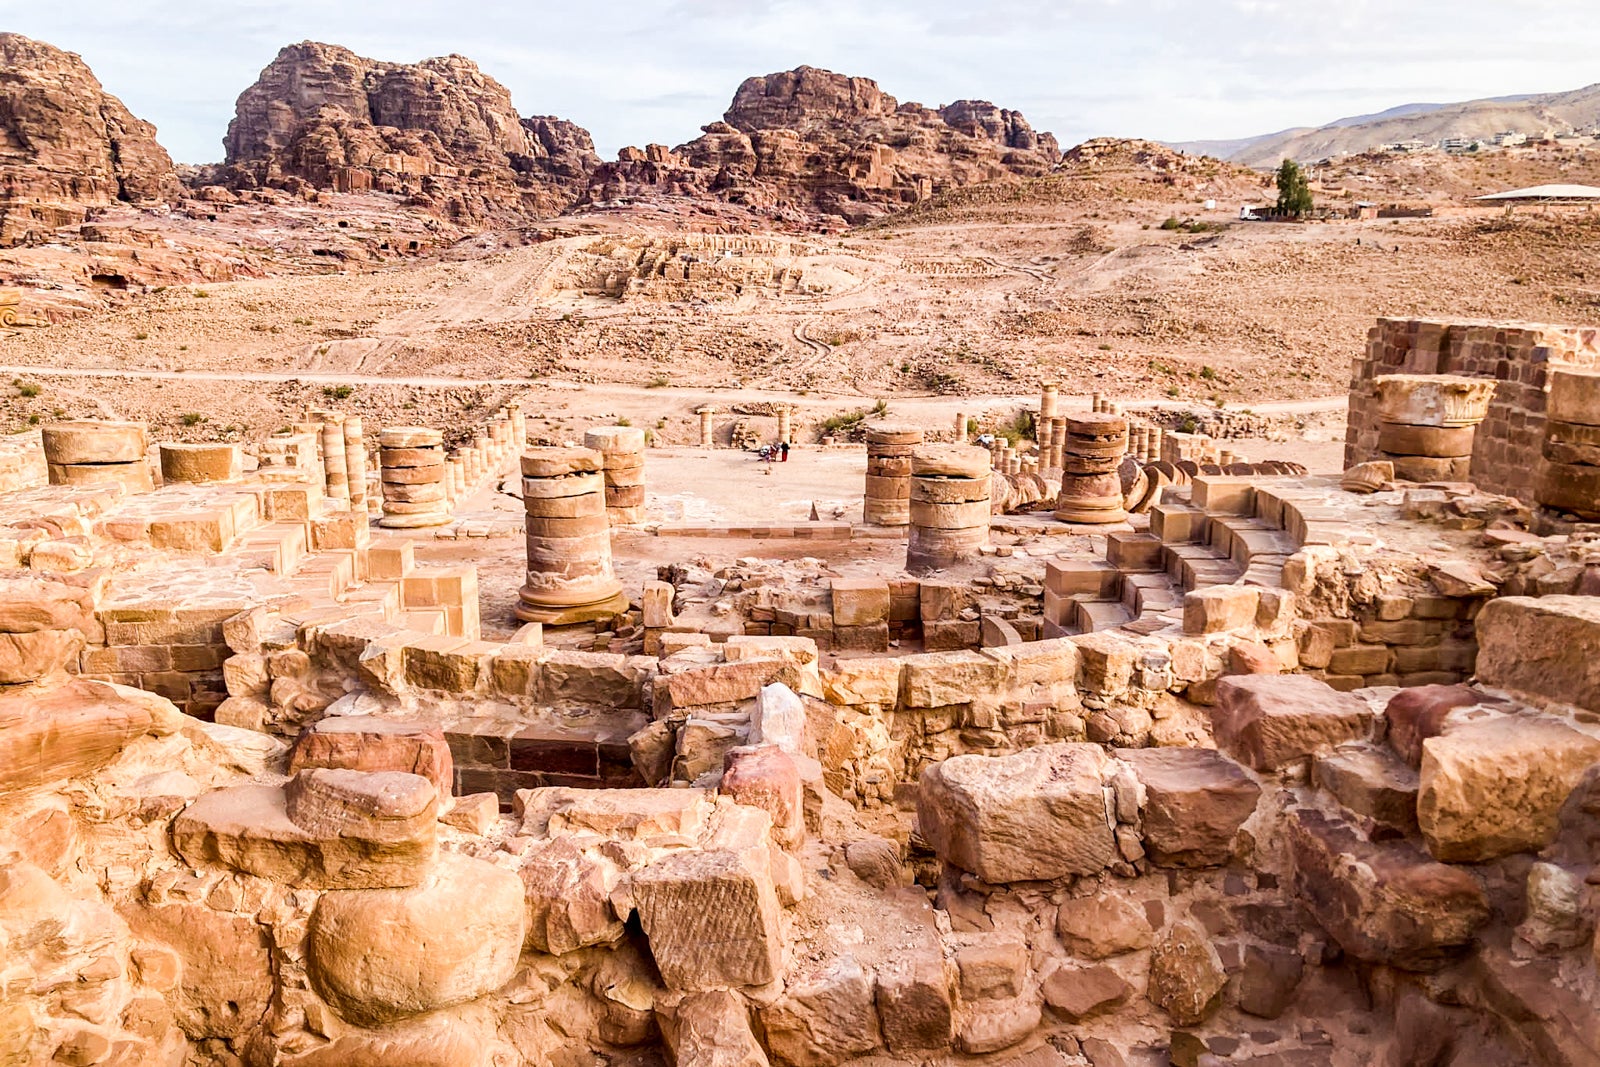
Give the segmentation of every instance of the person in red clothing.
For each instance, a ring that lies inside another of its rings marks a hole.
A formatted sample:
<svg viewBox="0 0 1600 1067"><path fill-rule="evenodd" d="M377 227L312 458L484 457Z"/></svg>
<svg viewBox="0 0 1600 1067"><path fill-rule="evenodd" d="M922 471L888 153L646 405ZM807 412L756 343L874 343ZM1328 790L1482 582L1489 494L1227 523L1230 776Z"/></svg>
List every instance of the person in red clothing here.
<svg viewBox="0 0 1600 1067"><path fill-rule="evenodd" d="M780 461L787 462L790 449L790 444L786 441L781 442L779 447L780 455Z"/></svg>

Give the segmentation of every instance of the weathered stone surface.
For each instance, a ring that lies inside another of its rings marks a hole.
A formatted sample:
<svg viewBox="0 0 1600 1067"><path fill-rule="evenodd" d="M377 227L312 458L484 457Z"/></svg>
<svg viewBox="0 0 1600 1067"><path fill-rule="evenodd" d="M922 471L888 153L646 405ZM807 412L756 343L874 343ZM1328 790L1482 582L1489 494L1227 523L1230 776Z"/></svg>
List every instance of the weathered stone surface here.
<svg viewBox="0 0 1600 1067"><path fill-rule="evenodd" d="M1479 651L1475 667L1480 683L1600 712L1600 658L1591 653L1600 645L1600 597L1557 595L1542 597L1500 597L1487 602L1476 618Z"/></svg>
<svg viewBox="0 0 1600 1067"><path fill-rule="evenodd" d="M1600 741L1554 720L1506 715L1465 724L1424 742L1417 811L1421 832L1435 858L1450 862L1480 862L1517 852L1538 851L1554 839L1560 808L1590 765L1600 762Z"/></svg>
<svg viewBox="0 0 1600 1067"><path fill-rule="evenodd" d="M296 740L290 760L290 773L309 767L339 768L363 771L400 771L423 776L432 782L442 799L452 793L453 760L442 730L436 725L382 719L371 716L328 716L305 728Z"/></svg>
<svg viewBox="0 0 1600 1067"><path fill-rule="evenodd" d="M1304 970L1304 960L1298 951L1272 946L1246 946L1239 986L1239 1006L1242 1011L1262 1018L1275 1019L1282 1015L1292 1002Z"/></svg>
<svg viewBox="0 0 1600 1067"><path fill-rule="evenodd" d="M901 683L902 664L899 659L860 658L839 661L831 668L821 673L824 697L832 704L849 706L867 704L892 705L897 701Z"/></svg>
<svg viewBox="0 0 1600 1067"><path fill-rule="evenodd" d="M1057 743L998 758L974 755L958 756L926 768L919 783L917 808L919 831L942 859L991 883L1051 879L1099 871L1115 860L1115 840L1108 818L1105 784L1109 776L1109 762L1100 746L1086 743Z"/></svg>
<svg viewBox="0 0 1600 1067"><path fill-rule="evenodd" d="M807 720L805 706L797 694L788 686L780 682L762 686L756 697L757 705L751 724L750 739L751 745L771 745L793 756L805 755L806 749L805 739Z"/></svg>
<svg viewBox="0 0 1600 1067"><path fill-rule="evenodd" d="M1348 741L1365 739L1370 733L1373 713L1359 697L1338 691L1310 675L1288 675L1227 676L1217 682L1216 704L1212 709L1212 724L1218 747L1254 770L1272 770Z"/></svg>
<svg viewBox="0 0 1600 1067"><path fill-rule="evenodd" d="M1154 933L1145 910L1133 901L1119 895L1096 895L1070 898L1060 905L1057 915L1057 933L1067 951L1077 956L1098 960L1149 947L1153 943Z"/></svg>
<svg viewBox="0 0 1600 1067"><path fill-rule="evenodd" d="M890 1051L897 1055L948 1048L954 1036L955 1012L954 976L936 946L914 946L903 950L879 966L876 973L875 999L881 1032Z"/></svg>
<svg viewBox="0 0 1600 1067"><path fill-rule="evenodd" d="M1349 811L1392 833L1409 834L1417 832L1417 798L1419 786L1418 775L1389 750L1377 745L1357 743L1341 746L1315 759L1314 772L1317 784L1328 791Z"/></svg>
<svg viewBox="0 0 1600 1067"><path fill-rule="evenodd" d="M194 802L173 822L173 844L186 862L198 867L215 863L294 886L334 889L383 888L415 885L423 879L436 854L436 821L431 818L412 836L400 839L368 838L336 832L312 833L289 819L284 789L269 785L243 785L212 791Z"/></svg>
<svg viewBox="0 0 1600 1067"><path fill-rule="evenodd" d="M1151 955L1148 995L1151 1002L1162 1008L1180 1025L1192 1025L1203 1021L1220 1007L1220 996L1227 983L1227 975L1214 946L1199 928L1186 920L1174 924L1154 945Z"/></svg>
<svg viewBox="0 0 1600 1067"><path fill-rule="evenodd" d="M1023 991L1028 967L1028 947L1023 940L991 934L965 935L956 946L955 956L960 982L959 987L963 1000L1010 999Z"/></svg>
<svg viewBox="0 0 1600 1067"><path fill-rule="evenodd" d="M1112 967L1102 964L1089 967L1059 966L1048 974L1041 987L1045 1002L1069 1022L1077 1022L1102 1013L1124 1002L1133 989Z"/></svg>
<svg viewBox="0 0 1600 1067"><path fill-rule="evenodd" d="M527 835L589 833L605 837L647 841L666 836L685 843L696 838L705 827L712 807L704 789L633 789L595 790L559 787L520 791L517 798L522 810L523 832Z"/></svg>
<svg viewBox="0 0 1600 1067"><path fill-rule="evenodd" d="M803 843L805 832L802 789L799 767L789 754L775 745L765 744L759 747L733 750L727 754L719 791L739 803L763 809L772 817L774 838L785 847L794 848Z"/></svg>
<svg viewBox="0 0 1600 1067"><path fill-rule="evenodd" d="M1579 874L1552 863L1536 862L1529 869L1526 885L1527 912L1524 920L1517 928L1517 937L1542 953L1576 948L1592 935L1592 921L1583 913L1584 878Z"/></svg>
<svg viewBox="0 0 1600 1067"><path fill-rule="evenodd" d="M57 686L0 691L0 792L37 788L92 772L110 762L130 741L149 733L171 733L182 719L176 709L161 698L100 682L73 680Z"/></svg>
<svg viewBox="0 0 1600 1067"><path fill-rule="evenodd" d="M1287 821L1297 898L1324 929L1353 957L1409 970L1434 971L1469 943L1474 933L1489 920L1489 904L1482 887L1469 871L1435 862L1410 842L1370 843L1349 824L1308 809L1296 809Z"/></svg>
<svg viewBox="0 0 1600 1067"><path fill-rule="evenodd" d="M974 651L922 653L903 658L902 700L906 707L919 708L944 707L971 701L974 695L997 687L1004 680L1005 666L1001 661L987 654Z"/></svg>
<svg viewBox="0 0 1600 1067"><path fill-rule="evenodd" d="M898 102L869 80L805 66L744 81L722 121L706 125L704 136L670 151L663 146L623 149L617 162L602 165L594 174L589 195L592 200L665 193L707 196L749 206L776 218L784 209L860 222L921 198L929 181L942 187L1046 173L1061 157L1053 136L1035 133L1020 114L983 101L958 101L938 110Z"/></svg>
<svg viewBox="0 0 1600 1067"><path fill-rule="evenodd" d="M272 973L267 930L249 916L224 914L199 903L176 902L157 906L142 903L125 905L120 911L136 938L145 943L163 945L177 955L176 992L172 1002L177 1023L191 1039L247 1037L262 1022L272 995Z"/></svg>
<svg viewBox="0 0 1600 1067"><path fill-rule="evenodd" d="M537 950L560 956L586 946L615 943L624 936L624 926L611 905L611 894L623 875L614 863L587 852L569 838L557 837L532 848L523 857L519 870L528 902L528 943Z"/></svg>
<svg viewBox="0 0 1600 1067"><path fill-rule="evenodd" d="M996 1052L1016 1045L1037 1030L1042 1020L1042 999L1037 991L1030 990L1013 997L997 1000L984 1000L964 1004L958 1021L957 1047L972 1056Z"/></svg>
<svg viewBox="0 0 1600 1067"><path fill-rule="evenodd" d="M522 883L511 871L464 855L444 854L423 883L404 889L330 892L318 901L310 922L308 944L309 969L314 987L345 1019L368 1026L461 1004L492 992L512 978L528 923Z"/></svg>
<svg viewBox="0 0 1600 1067"><path fill-rule="evenodd" d="M118 201L146 202L177 198L182 192L171 159L156 140L154 126L133 116L121 101L106 92L79 56L15 33L0 34L0 65L8 74L0 93L0 114L4 115L6 154L0 165L0 246L15 245L33 233L42 237L59 227L82 223L89 208L104 207Z"/></svg>
<svg viewBox="0 0 1600 1067"><path fill-rule="evenodd" d="M284 48L239 99L226 137L226 179L236 187L292 185L296 179L321 189L388 189L427 198L439 211L480 217L499 212L555 213L581 191L599 160L586 130L552 117L519 118L507 90L462 56L453 55L406 65L368 60L338 46L306 42Z"/></svg>
<svg viewBox="0 0 1600 1067"><path fill-rule="evenodd" d="M391 771L373 772L312 768L295 775L285 787L285 811L291 822L315 837L350 836L366 840L401 845L433 834L430 824L437 819L437 794L432 783L418 775Z"/></svg>
<svg viewBox="0 0 1600 1067"><path fill-rule="evenodd" d="M885 890L894 888L904 881L904 871L900 846L897 842L882 837L870 837L846 843L844 849L846 864L855 876L870 885Z"/></svg>
<svg viewBox="0 0 1600 1067"><path fill-rule="evenodd" d="M1217 585L1185 593L1183 600L1183 628L1185 633L1195 635L1222 632L1254 625L1261 590L1253 586L1235 585Z"/></svg>
<svg viewBox="0 0 1600 1067"><path fill-rule="evenodd" d="M768 1067L769 1061L752 1032L747 1008L739 996L725 989L691 994L680 1001L669 1022L664 1020L663 1031L677 1067Z"/></svg>
<svg viewBox="0 0 1600 1067"><path fill-rule="evenodd" d="M778 975L781 965L782 937L779 922L780 906L770 873L748 855L723 848L674 852L632 876L628 887L665 985L674 990L693 991L766 984Z"/></svg>
<svg viewBox="0 0 1600 1067"><path fill-rule="evenodd" d="M874 987L872 978L851 955L836 958L827 969L814 976L788 982L784 997L760 1012L768 1050L776 1063L793 1067L827 1067L871 1052L883 1044L873 999Z"/></svg>
<svg viewBox="0 0 1600 1067"><path fill-rule="evenodd" d="M439 818L442 823L464 833L480 836L489 833L500 817L499 799L495 793L476 793L455 798L448 812Z"/></svg>
<svg viewBox="0 0 1600 1067"><path fill-rule="evenodd" d="M1165 866L1202 867L1226 864L1233 855L1239 827L1253 814L1261 791L1256 782L1234 762L1212 749L1169 748L1117 749L1117 757L1131 765L1147 796L1141 813L1143 845L1156 864Z"/></svg>
<svg viewBox="0 0 1600 1067"><path fill-rule="evenodd" d="M1429 685L1403 689L1392 697L1385 708L1384 717L1387 728L1387 742L1412 769L1420 768L1424 741L1441 733L1447 718L1456 708L1473 706L1489 698L1465 685Z"/></svg>

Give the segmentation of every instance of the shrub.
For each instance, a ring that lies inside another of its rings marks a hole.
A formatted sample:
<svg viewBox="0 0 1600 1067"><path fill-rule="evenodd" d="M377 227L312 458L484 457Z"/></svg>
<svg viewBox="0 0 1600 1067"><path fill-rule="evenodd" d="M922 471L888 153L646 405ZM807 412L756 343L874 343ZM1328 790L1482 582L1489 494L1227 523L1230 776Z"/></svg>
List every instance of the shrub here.
<svg viewBox="0 0 1600 1067"><path fill-rule="evenodd" d="M668 387L670 385L670 381L668 377L664 375L659 375L649 380L644 386L651 389Z"/></svg>
<svg viewBox="0 0 1600 1067"><path fill-rule="evenodd" d="M205 422L207 417L203 414L198 412L186 412L180 416L180 420L183 425L187 427L193 427Z"/></svg>
<svg viewBox="0 0 1600 1067"><path fill-rule="evenodd" d="M354 392L354 388L351 384L325 385L322 391L324 396L329 399L340 400L348 399Z"/></svg>
<svg viewBox="0 0 1600 1067"><path fill-rule="evenodd" d="M39 396L42 391L42 386L37 383L33 382L16 379L13 383L22 397L31 398Z"/></svg>

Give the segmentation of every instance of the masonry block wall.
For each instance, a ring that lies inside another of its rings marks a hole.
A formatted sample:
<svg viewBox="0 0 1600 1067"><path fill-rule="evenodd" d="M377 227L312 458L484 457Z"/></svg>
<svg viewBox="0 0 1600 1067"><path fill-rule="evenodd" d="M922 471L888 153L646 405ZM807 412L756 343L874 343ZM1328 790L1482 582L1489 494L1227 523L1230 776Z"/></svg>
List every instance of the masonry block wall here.
<svg viewBox="0 0 1600 1067"><path fill-rule="evenodd" d="M1600 328L1533 324L1460 323L1383 318L1369 331L1366 355L1354 361L1345 450L1346 467L1378 457L1378 400L1373 378L1388 374L1447 374L1496 379L1499 383L1486 420L1477 429L1471 466L1472 480L1482 489L1530 501L1540 464L1549 374L1552 367L1570 366L1591 368L1600 363Z"/></svg>

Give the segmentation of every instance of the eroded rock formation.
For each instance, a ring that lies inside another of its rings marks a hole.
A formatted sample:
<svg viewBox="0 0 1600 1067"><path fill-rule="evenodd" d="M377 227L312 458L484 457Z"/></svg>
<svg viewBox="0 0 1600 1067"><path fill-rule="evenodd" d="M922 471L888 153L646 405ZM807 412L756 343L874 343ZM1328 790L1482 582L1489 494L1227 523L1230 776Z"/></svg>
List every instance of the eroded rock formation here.
<svg viewBox="0 0 1600 1067"><path fill-rule="evenodd" d="M722 120L706 126L702 137L671 150L661 145L623 149L617 161L597 169L588 195L591 202L646 195L707 197L750 207L771 217L798 223L829 215L854 223L923 199L942 188L1045 174L1059 162L1060 150L1053 136L1034 132L1022 115L983 101L960 100L937 110L895 100L871 80L803 66L791 71L749 78L740 86Z"/></svg>
<svg viewBox="0 0 1600 1067"><path fill-rule="evenodd" d="M154 126L135 117L120 100L106 92L80 56L15 33L0 33L0 247L26 242L32 235L85 221L87 210L120 201L139 203L175 198L180 191L172 160L156 140Z"/></svg>
<svg viewBox="0 0 1600 1067"><path fill-rule="evenodd" d="M582 190L598 161L588 132L573 124L550 116L519 117L506 88L458 54L405 65L371 60L335 45L305 42L285 47L239 97L226 137L226 180L236 187L303 187L341 191L377 190L402 194L452 217L557 213Z"/></svg>

